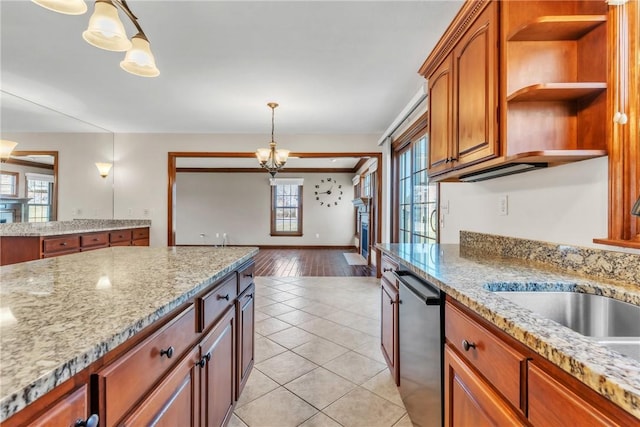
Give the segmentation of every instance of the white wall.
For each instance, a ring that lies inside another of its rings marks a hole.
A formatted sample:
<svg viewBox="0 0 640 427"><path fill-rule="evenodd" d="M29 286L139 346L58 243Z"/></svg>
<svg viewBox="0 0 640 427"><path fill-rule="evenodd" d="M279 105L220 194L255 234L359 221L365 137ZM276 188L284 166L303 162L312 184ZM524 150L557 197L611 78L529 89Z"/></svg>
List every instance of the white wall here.
<svg viewBox="0 0 640 427"><path fill-rule="evenodd" d="M197 151L214 152L254 152L259 147L268 145L268 135L182 134L116 134L115 139L115 162L117 170L115 177L115 218L121 219L134 218L151 219L152 223L150 239L151 246L165 246L167 242L167 193L168 189L167 174L167 166L168 152L173 151L193 152ZM376 145L379 135L283 135L276 138L279 147L289 149L295 152L378 152L382 149Z"/></svg>
<svg viewBox="0 0 640 427"><path fill-rule="evenodd" d="M110 162L113 155L113 135L108 133L3 133L3 138L13 140L20 144L14 150L21 151L41 150L48 151L58 151L58 220L69 220L75 218L92 218L111 219L113 215L113 178L115 171L115 167L107 178L101 178L95 165L96 162Z"/></svg>
<svg viewBox="0 0 640 427"><path fill-rule="evenodd" d="M270 236L270 198L271 192L268 173L178 173L176 183L176 244L196 244L221 245L223 233L227 233L227 243L245 245L353 246L354 242L354 208L351 202L353 197L352 174L318 173L278 173L277 178L303 178L303 236ZM337 206L327 207L321 206L315 199L315 185L329 176L342 186L343 195ZM205 234L204 238L200 237L200 233Z"/></svg>
<svg viewBox="0 0 640 427"><path fill-rule="evenodd" d="M608 166L606 157L605 157L504 177L477 183L441 183L441 231L440 238L442 243L458 243L460 230L465 230L589 247L605 247L591 243L592 239L607 237L608 193ZM508 216L500 216L498 212L498 200L501 195L508 196ZM449 208L448 215L445 208L448 202Z"/></svg>

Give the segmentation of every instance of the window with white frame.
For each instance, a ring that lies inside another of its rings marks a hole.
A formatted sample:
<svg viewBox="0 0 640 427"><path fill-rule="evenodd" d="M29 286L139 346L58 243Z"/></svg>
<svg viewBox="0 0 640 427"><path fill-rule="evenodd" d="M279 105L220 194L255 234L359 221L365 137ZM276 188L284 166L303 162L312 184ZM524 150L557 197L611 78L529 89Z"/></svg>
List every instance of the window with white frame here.
<svg viewBox="0 0 640 427"><path fill-rule="evenodd" d="M302 203L303 179L295 178L273 178L271 181L271 236L302 236Z"/></svg>
<svg viewBox="0 0 640 427"><path fill-rule="evenodd" d="M18 197L18 182L19 172L12 172L4 171L0 173L0 195L5 196L14 197Z"/></svg>
<svg viewBox="0 0 640 427"><path fill-rule="evenodd" d="M30 199L28 202L28 222L46 222L51 221L53 210L52 206L54 178L52 175L48 175L33 173L26 173L26 197Z"/></svg>

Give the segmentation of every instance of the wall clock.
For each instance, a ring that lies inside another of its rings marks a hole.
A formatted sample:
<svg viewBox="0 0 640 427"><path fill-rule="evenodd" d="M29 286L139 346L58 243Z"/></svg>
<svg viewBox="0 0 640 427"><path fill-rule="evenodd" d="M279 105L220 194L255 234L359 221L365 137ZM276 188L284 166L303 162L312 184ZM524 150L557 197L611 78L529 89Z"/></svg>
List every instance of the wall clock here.
<svg viewBox="0 0 640 427"><path fill-rule="evenodd" d="M320 206L326 206L328 207L337 206L339 201L341 201L343 196L342 185L337 183L333 178L328 177L320 180L320 184L315 185L315 199L319 202Z"/></svg>

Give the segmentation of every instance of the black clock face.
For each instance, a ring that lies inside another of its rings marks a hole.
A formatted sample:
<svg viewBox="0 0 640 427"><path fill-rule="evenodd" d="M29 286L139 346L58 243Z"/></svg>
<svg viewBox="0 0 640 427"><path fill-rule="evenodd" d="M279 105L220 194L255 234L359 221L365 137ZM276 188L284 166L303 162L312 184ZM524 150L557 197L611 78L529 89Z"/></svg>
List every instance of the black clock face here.
<svg viewBox="0 0 640 427"><path fill-rule="evenodd" d="M319 202L320 206L329 208L333 206L338 206L339 201L341 201L344 194L344 192L341 184L337 184L336 180L330 177L328 177L320 180L320 184L315 185L314 196L315 194L315 200Z"/></svg>

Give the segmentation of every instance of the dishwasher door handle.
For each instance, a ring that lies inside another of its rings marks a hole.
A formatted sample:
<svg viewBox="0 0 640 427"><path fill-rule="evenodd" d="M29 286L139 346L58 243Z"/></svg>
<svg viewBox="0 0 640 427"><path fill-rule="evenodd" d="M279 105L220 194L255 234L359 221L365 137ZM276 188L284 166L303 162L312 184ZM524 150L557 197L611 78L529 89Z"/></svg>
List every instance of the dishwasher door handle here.
<svg viewBox="0 0 640 427"><path fill-rule="evenodd" d="M402 277L404 276L399 274L395 270L393 273L397 279L399 281L417 298L422 301L426 305L441 305L441 299L440 292L435 289L430 285L421 281L419 281L420 285L425 287L424 292L419 291L411 284ZM416 280L420 280L416 278Z"/></svg>

